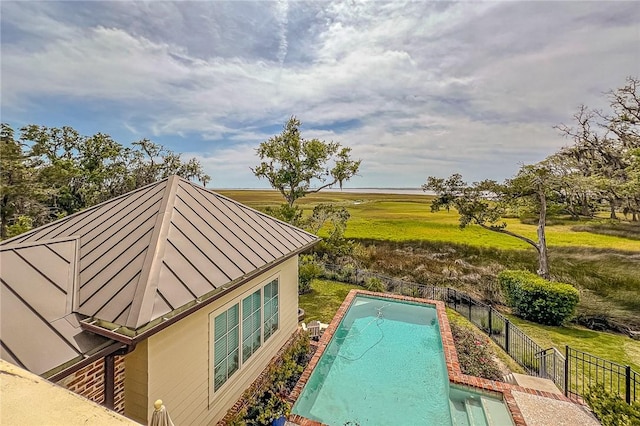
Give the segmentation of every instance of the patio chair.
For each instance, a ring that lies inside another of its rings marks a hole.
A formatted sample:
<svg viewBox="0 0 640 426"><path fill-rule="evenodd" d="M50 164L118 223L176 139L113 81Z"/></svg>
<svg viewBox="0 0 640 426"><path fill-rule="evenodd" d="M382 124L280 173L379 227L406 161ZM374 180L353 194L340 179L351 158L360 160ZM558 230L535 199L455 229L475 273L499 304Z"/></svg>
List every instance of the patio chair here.
<svg viewBox="0 0 640 426"><path fill-rule="evenodd" d="M313 320L312 322L311 320L307 326L307 330L308 330L310 334L310 337L316 340L318 340L320 336L320 327L321 323L317 320Z"/></svg>

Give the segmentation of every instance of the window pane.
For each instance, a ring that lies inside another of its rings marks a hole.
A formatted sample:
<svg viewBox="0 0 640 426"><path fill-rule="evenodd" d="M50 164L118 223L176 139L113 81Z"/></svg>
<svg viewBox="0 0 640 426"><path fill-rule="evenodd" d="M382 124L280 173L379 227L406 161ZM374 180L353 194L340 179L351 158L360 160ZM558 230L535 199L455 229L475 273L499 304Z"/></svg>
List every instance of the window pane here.
<svg viewBox="0 0 640 426"><path fill-rule="evenodd" d="M214 360L214 364L217 365L227 357L227 339L223 338L222 338L215 343L214 352L215 353Z"/></svg>
<svg viewBox="0 0 640 426"><path fill-rule="evenodd" d="M239 329L240 328L236 327L228 333L228 351L229 353L238 348L239 342Z"/></svg>
<svg viewBox="0 0 640 426"><path fill-rule="evenodd" d="M253 350L254 352L259 348L261 344L260 334L261 333L257 332L253 335Z"/></svg>
<svg viewBox="0 0 640 426"><path fill-rule="evenodd" d="M228 312L228 328L230 329L239 324L239 306L240 305L236 304L226 312Z"/></svg>
<svg viewBox="0 0 640 426"><path fill-rule="evenodd" d="M215 324L215 328L214 339L217 340L219 339L226 334L227 328L227 322L226 320L227 316L227 312L224 312L216 317L214 322Z"/></svg>
<svg viewBox="0 0 640 426"><path fill-rule="evenodd" d="M223 313L214 318L214 341L213 346L214 354L213 358L214 370L214 391L218 390L239 367L238 358L238 348L239 332L238 321L239 305L236 304Z"/></svg>
<svg viewBox="0 0 640 426"><path fill-rule="evenodd" d="M264 322L263 326L264 330L264 342L278 329L278 280L274 280L265 286L265 294L270 294L270 299L265 296L264 305Z"/></svg>
<svg viewBox="0 0 640 426"><path fill-rule="evenodd" d="M270 299L272 296L271 290L271 286L272 285L268 284L264 287L264 299L265 301Z"/></svg>
<svg viewBox="0 0 640 426"><path fill-rule="evenodd" d="M225 383L227 379L227 365L225 360L221 364L215 367L214 386L214 390L218 390L219 389L221 385Z"/></svg>
<svg viewBox="0 0 640 426"><path fill-rule="evenodd" d="M253 318L253 331L258 331L258 335L259 334L261 318L260 315L260 310L258 307L258 310L254 313Z"/></svg>
<svg viewBox="0 0 640 426"><path fill-rule="evenodd" d="M272 314L272 304L269 300L269 302L265 301L264 314L265 322Z"/></svg>
<svg viewBox="0 0 640 426"><path fill-rule="evenodd" d="M242 355L243 361L246 361L255 351L260 345L261 327L261 318L260 314L261 308L261 290L258 290L243 300L243 307L242 318L243 316L242 330L243 350ZM258 343L256 345L256 338Z"/></svg>
<svg viewBox="0 0 640 426"><path fill-rule="evenodd" d="M229 357L228 364L228 377L230 377L234 372L238 370L239 366L239 350L237 349L231 353Z"/></svg>
<svg viewBox="0 0 640 426"><path fill-rule="evenodd" d="M247 319L251 314L253 310L252 308L252 304L251 295L243 300L243 307L242 305L243 311L242 316L243 320Z"/></svg>

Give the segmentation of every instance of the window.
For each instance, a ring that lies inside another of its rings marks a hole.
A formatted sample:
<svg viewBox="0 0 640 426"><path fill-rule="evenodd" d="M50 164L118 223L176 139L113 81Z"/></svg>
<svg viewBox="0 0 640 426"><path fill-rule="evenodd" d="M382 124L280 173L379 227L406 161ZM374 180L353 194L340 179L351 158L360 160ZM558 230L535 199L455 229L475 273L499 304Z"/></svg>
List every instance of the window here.
<svg viewBox="0 0 640 426"><path fill-rule="evenodd" d="M242 328L243 343L242 350L243 351L242 358L244 363L261 345L261 290L258 290L242 301L242 317L243 321Z"/></svg>
<svg viewBox="0 0 640 426"><path fill-rule="evenodd" d="M278 304L278 280L276 279L267 284L264 288L264 342L277 330L279 325Z"/></svg>
<svg viewBox="0 0 640 426"><path fill-rule="evenodd" d="M250 358L279 328L279 280L276 278L252 293L217 316L210 315L210 329L212 334L211 338L214 342L210 348L213 352L213 376L212 380L213 391L210 395L219 390L235 372L239 370Z"/></svg>
<svg viewBox="0 0 640 426"><path fill-rule="evenodd" d="M239 367L239 305L237 304L221 314L215 317L214 324L214 391L219 389Z"/></svg>

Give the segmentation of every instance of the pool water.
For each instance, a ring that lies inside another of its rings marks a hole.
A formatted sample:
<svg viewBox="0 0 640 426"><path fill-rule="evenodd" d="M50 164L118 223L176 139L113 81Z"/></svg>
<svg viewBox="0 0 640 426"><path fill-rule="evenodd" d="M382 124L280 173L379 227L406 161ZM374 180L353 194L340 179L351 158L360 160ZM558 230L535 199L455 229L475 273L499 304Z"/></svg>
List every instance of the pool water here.
<svg viewBox="0 0 640 426"><path fill-rule="evenodd" d="M483 402L480 397L457 388L449 399L450 389L435 306L396 301L388 299L357 295L320 359L292 410L295 414L330 425L465 425L489 425L483 412ZM460 409L464 410L466 417L462 416Z"/></svg>

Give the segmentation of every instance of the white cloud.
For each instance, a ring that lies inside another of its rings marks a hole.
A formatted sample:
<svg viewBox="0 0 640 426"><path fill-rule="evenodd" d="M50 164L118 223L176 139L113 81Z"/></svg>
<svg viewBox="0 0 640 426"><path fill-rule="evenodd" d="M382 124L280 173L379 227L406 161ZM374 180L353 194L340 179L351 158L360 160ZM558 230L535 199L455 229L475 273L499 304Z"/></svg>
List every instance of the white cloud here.
<svg viewBox="0 0 640 426"><path fill-rule="evenodd" d="M538 161L565 143L550 126L567 120L580 102L603 107L602 92L620 85L626 75L640 74L639 32L640 6L626 3L468 3L335 1L306 3L282 2L82 3L75 9L64 3L3 3L2 78L2 108L28 122L28 112L47 98L78 105L97 104L115 105L109 111L142 136L198 138L198 154L217 184L248 187L257 183L248 168L256 161L251 148L270 136L263 128L282 124L293 113L303 121L305 136L337 140L354 148L354 155L364 159L360 181L367 185L417 186L429 174L443 175L459 170L473 178L510 176L521 162Z"/></svg>

